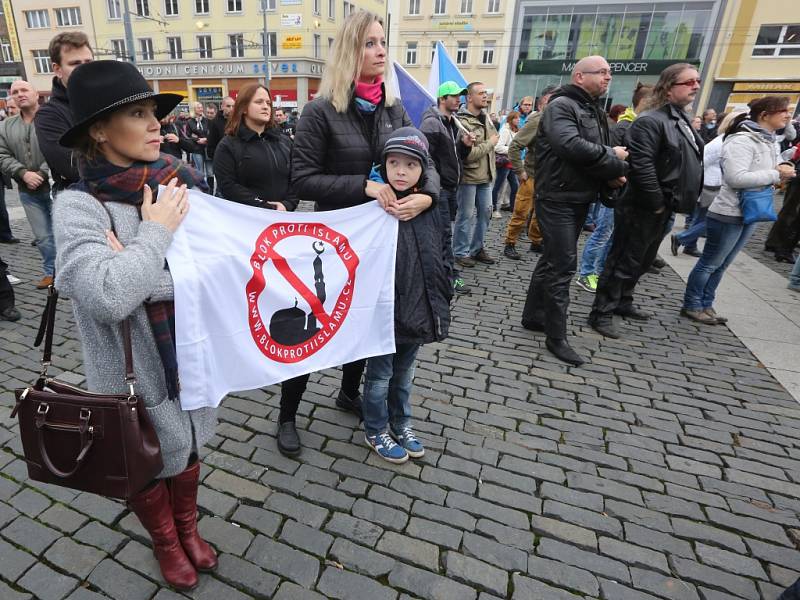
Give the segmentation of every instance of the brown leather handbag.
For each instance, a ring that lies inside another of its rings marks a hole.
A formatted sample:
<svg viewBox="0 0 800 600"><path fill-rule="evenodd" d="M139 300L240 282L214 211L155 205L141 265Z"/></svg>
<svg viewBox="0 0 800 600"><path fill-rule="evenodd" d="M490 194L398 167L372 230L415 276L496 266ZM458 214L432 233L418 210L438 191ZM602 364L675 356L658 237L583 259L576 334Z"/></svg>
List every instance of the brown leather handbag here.
<svg viewBox="0 0 800 600"><path fill-rule="evenodd" d="M129 388L128 394L110 394L89 392L46 376L50 364L58 291L51 285L35 344L38 348L44 338L42 371L34 386L16 390L16 404L11 417L18 415L23 449L30 479L120 499L128 499L146 487L163 469L159 440L145 409L143 400L135 394L130 325L128 318L122 324L125 359L125 381Z"/></svg>

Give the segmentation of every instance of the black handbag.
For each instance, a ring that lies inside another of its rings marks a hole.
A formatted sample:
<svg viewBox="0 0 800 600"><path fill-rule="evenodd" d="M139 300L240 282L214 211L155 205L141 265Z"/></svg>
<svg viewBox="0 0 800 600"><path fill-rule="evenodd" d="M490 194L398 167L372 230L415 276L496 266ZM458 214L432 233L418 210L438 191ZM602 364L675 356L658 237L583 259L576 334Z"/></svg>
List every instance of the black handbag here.
<svg viewBox="0 0 800 600"><path fill-rule="evenodd" d="M127 499L144 489L163 469L159 439L146 411L143 399L136 395L129 318L121 323L125 358L125 381L129 393L113 394L90 392L46 376L50 363L58 293L52 284L48 290L48 298L34 346L38 347L44 341L41 375L31 387L15 390L16 402L11 417L18 416L24 455L30 479L119 499Z"/></svg>

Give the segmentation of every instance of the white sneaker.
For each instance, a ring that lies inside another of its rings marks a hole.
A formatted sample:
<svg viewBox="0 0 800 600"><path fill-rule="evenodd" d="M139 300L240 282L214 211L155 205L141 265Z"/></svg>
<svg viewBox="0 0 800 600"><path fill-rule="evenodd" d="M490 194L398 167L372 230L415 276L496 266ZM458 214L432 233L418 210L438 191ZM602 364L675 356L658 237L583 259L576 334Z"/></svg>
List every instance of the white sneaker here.
<svg viewBox="0 0 800 600"><path fill-rule="evenodd" d="M9 273L6 274L7 281L8 279L9 284L14 285L16 285L22 282L22 280L16 277Z"/></svg>
<svg viewBox="0 0 800 600"><path fill-rule="evenodd" d="M502 214L498 211L494 211L492 216L494 217L492 218L498 219L502 217Z"/></svg>

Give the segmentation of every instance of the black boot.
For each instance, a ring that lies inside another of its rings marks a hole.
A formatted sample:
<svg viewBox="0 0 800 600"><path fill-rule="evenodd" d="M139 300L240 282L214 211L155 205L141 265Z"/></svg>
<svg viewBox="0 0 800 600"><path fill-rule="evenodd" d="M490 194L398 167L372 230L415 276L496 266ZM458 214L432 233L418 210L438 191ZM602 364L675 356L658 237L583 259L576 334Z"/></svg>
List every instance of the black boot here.
<svg viewBox="0 0 800 600"><path fill-rule="evenodd" d="M301 451L301 445L294 421L288 421L279 424L277 434L277 443L280 453L286 456L293 457L299 455Z"/></svg>
<svg viewBox="0 0 800 600"><path fill-rule="evenodd" d="M651 314L641 310L631 305L629 306L617 308L614 313L625 318L638 321L646 321L650 319Z"/></svg>
<svg viewBox="0 0 800 600"><path fill-rule="evenodd" d="M621 337L619 332L614 325L613 318L606 316L592 319L591 317L589 320L589 325L596 331L605 337L613 339L617 339Z"/></svg>
<svg viewBox="0 0 800 600"><path fill-rule="evenodd" d="M362 407L361 408L362 398L361 394L357 394L352 400L343 390L340 390L335 403L338 408L351 412L361 420L363 420Z"/></svg>
<svg viewBox="0 0 800 600"><path fill-rule="evenodd" d="M548 350L560 360L574 366L581 366L586 360L576 353L566 341L565 339L556 339L548 337L546 339L546 346Z"/></svg>
<svg viewBox="0 0 800 600"><path fill-rule="evenodd" d="M520 260L521 257L517 251L514 244L506 244L504 248L504 256L510 259L515 260Z"/></svg>

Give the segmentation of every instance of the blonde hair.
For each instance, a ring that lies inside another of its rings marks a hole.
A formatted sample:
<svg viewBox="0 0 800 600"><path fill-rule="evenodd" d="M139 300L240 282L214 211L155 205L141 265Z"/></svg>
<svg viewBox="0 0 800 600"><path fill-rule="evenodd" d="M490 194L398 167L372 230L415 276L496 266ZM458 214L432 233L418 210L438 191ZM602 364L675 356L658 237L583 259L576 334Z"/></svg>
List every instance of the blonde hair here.
<svg viewBox="0 0 800 600"><path fill-rule="evenodd" d="M368 30L373 23L377 22L383 25L382 19L376 14L365 10L358 10L345 20L337 33L329 55L319 89L319 96L330 101L338 113L346 113L351 100L353 83L359 79ZM384 103L388 106L393 105L395 100L389 85L384 85ZM391 62L387 53L383 77L384 83L389 81L392 70Z"/></svg>
<svg viewBox="0 0 800 600"><path fill-rule="evenodd" d="M718 126L718 135L722 135L726 133L730 129L731 125L736 118L743 114L747 114L749 111L733 111L725 116Z"/></svg>

